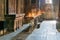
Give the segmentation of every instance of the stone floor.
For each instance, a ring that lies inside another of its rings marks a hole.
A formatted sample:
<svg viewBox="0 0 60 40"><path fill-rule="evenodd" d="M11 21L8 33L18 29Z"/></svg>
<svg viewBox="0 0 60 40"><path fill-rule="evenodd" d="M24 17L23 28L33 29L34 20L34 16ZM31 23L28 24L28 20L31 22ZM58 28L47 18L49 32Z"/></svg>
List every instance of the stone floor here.
<svg viewBox="0 0 60 40"><path fill-rule="evenodd" d="M26 24L24 25L19 29L14 32L11 33L0 37L0 40L10 40L17 35L30 26L28 25L30 24Z"/></svg>
<svg viewBox="0 0 60 40"><path fill-rule="evenodd" d="M41 24L39 29L35 29L32 33L33 34L31 34L25 39L28 40L60 40L60 32L57 31L56 26L56 21L54 20L46 20L48 21L43 21Z"/></svg>
<svg viewBox="0 0 60 40"><path fill-rule="evenodd" d="M28 32L24 32L20 33L11 39L14 40L25 40L30 33Z"/></svg>

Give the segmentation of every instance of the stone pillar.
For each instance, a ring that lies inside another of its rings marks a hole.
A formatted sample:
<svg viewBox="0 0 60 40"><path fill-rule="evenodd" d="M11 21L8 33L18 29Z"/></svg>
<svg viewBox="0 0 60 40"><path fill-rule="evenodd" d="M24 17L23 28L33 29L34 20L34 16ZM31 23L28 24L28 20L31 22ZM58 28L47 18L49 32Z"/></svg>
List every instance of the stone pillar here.
<svg viewBox="0 0 60 40"><path fill-rule="evenodd" d="M57 29L60 33L60 0L59 1L59 9L58 14L57 25Z"/></svg>
<svg viewBox="0 0 60 40"><path fill-rule="evenodd" d="M60 22L60 0L59 1L59 8L58 19Z"/></svg>

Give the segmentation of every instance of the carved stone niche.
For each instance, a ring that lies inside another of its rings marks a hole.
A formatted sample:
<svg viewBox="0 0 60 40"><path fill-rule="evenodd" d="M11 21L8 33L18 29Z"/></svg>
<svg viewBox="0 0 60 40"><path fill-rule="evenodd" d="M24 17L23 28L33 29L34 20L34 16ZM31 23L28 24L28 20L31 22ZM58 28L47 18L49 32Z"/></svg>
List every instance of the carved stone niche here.
<svg viewBox="0 0 60 40"><path fill-rule="evenodd" d="M14 25L15 15L5 15L6 24L5 24L7 28L7 29L9 32L14 31Z"/></svg>

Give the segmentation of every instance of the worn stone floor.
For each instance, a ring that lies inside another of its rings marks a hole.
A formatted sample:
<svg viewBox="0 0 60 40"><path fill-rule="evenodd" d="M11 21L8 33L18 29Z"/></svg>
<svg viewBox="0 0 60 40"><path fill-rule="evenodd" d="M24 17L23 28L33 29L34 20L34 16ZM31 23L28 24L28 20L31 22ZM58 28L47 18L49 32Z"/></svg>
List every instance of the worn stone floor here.
<svg viewBox="0 0 60 40"><path fill-rule="evenodd" d="M57 31L56 26L56 20L46 20L48 21L43 21L41 24L39 29L36 29L32 32L33 33L29 35L26 39L27 40L60 40L60 32Z"/></svg>
<svg viewBox="0 0 60 40"><path fill-rule="evenodd" d="M28 32L24 32L20 33L11 39L14 40L25 40L30 33Z"/></svg>

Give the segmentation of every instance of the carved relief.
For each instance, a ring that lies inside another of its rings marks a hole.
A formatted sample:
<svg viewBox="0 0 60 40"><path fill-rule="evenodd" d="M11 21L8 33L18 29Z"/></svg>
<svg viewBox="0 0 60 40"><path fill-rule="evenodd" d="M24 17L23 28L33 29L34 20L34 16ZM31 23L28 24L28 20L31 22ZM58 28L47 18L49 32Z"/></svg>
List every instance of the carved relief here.
<svg viewBox="0 0 60 40"><path fill-rule="evenodd" d="M8 6L9 12L8 10L9 14L15 14L16 12L16 0L9 0L8 2Z"/></svg>

